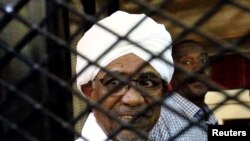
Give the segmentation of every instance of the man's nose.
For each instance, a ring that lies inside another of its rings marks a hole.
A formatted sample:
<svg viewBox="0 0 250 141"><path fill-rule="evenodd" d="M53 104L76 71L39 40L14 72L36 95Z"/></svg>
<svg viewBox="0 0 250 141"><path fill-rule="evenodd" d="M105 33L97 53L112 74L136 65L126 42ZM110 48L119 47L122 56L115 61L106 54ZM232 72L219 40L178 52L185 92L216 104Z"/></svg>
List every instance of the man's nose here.
<svg viewBox="0 0 250 141"><path fill-rule="evenodd" d="M123 103L131 106L138 106L145 103L145 99L144 98L139 91L138 91L133 88L129 88L125 94L123 95L122 99L121 99Z"/></svg>
<svg viewBox="0 0 250 141"><path fill-rule="evenodd" d="M193 64L192 69L192 71L195 72L199 72L200 71L205 67L204 64L199 61L197 61Z"/></svg>

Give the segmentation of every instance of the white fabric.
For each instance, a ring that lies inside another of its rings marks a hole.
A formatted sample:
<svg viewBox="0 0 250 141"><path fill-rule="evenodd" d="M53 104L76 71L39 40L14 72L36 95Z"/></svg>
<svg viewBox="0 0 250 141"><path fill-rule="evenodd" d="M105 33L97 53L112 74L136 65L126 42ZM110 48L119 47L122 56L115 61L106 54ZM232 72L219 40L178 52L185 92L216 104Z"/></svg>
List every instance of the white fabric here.
<svg viewBox="0 0 250 141"><path fill-rule="evenodd" d="M99 125L98 125L93 113L90 113L85 123L81 133L82 137L86 138L87 139L89 140L87 141L105 141L107 138L106 134L103 131ZM78 140L74 140L77 141L85 141L81 138L76 139Z"/></svg>
<svg viewBox="0 0 250 141"><path fill-rule="evenodd" d="M120 11L118 11L97 23L101 25L121 36L125 35L144 18L143 22L130 33L128 39L134 42L156 55L160 53L170 45L172 41L169 32L165 29L164 25L156 23L155 21L148 17L144 14L130 14ZM86 57L90 60L94 62L106 51L108 51L97 63L102 67L104 67L110 63L115 59L124 55L131 53L133 53L147 62L150 59L151 55L142 49L135 45L125 40L121 40L118 44L115 45L113 49L109 49L118 39L118 37L96 24L88 30L80 40L77 45L77 51L82 55ZM79 55L77 55L76 73L79 74L83 69L87 68L77 78L77 86L79 91L81 91L80 86L87 83L95 78L100 69L100 68L94 65L89 65L88 61L84 59ZM174 70L173 66L166 63L159 59L154 59L149 62L151 66L155 68L160 74L163 79L168 82L170 81ZM173 62L171 54L172 50L170 46L162 55L161 58L172 64Z"/></svg>

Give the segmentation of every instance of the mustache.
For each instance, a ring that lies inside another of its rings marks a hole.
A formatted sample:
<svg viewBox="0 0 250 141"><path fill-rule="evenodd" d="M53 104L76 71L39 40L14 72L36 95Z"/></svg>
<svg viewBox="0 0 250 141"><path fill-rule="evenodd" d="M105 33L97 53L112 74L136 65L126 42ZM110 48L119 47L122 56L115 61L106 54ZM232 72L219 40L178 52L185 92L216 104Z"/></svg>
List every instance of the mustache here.
<svg viewBox="0 0 250 141"><path fill-rule="evenodd" d="M152 109L153 108L147 109L147 105L143 105L134 107L125 105L123 105L116 109L116 113L119 115L126 116L133 116L144 117L148 117L152 115L153 114Z"/></svg>

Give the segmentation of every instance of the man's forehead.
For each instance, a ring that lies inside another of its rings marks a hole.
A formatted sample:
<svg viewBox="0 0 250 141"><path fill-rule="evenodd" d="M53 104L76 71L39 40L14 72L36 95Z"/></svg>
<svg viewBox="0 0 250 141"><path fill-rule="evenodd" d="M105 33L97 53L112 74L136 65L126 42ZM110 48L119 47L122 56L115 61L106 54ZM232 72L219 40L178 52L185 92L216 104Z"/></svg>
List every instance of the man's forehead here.
<svg viewBox="0 0 250 141"><path fill-rule="evenodd" d="M160 74L157 72L151 69L144 69L140 71L136 71L132 73L123 71L123 70L110 71L108 72L100 71L97 76L108 77L114 77L118 76L118 77L120 76L129 77L133 76L131 77L141 77L146 76L150 77L148 76L153 77L160 77Z"/></svg>
<svg viewBox="0 0 250 141"><path fill-rule="evenodd" d="M184 45L183 45L179 47L178 48L175 53L175 56L179 57L186 56L190 54L196 54L194 53L198 54L207 55L206 51L204 50L206 49L202 49L204 48L196 44L186 44Z"/></svg>
<svg viewBox="0 0 250 141"><path fill-rule="evenodd" d="M155 75L160 75L151 65L139 57L131 53L120 57L114 60L104 68L110 72L115 72L119 74L134 75L140 75L140 73L144 73L149 72L157 74ZM98 71L100 72L96 75L99 76L103 76L109 73L102 71Z"/></svg>
<svg viewBox="0 0 250 141"><path fill-rule="evenodd" d="M100 70L98 74L97 73L97 77L111 76L113 76L109 74L117 75L128 76L128 77L133 76L135 77L147 74L157 76L161 77L160 76L160 74L151 66L147 64L141 68L134 68L129 66L125 66L121 67L120 65L115 66L115 65L108 68L105 68L108 72Z"/></svg>
<svg viewBox="0 0 250 141"><path fill-rule="evenodd" d="M115 70L119 71L132 70L137 70L141 68L146 69L148 69L152 67L151 65L139 57L131 53L129 54L127 54L120 57L114 60L105 67L108 70L113 71L117 71Z"/></svg>

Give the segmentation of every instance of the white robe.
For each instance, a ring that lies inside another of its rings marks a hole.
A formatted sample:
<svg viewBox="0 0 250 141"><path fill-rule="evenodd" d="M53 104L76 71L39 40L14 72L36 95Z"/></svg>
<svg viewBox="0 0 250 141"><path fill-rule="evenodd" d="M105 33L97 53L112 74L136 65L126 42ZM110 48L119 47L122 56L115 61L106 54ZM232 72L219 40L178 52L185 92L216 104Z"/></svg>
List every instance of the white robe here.
<svg viewBox="0 0 250 141"><path fill-rule="evenodd" d="M93 113L90 113L84 125L81 133L82 137L83 137L87 139L89 140L87 141L105 141L107 138L106 134L105 134L101 128L97 123L96 119ZM77 139L77 140L74 141L84 141L84 139L80 138Z"/></svg>

